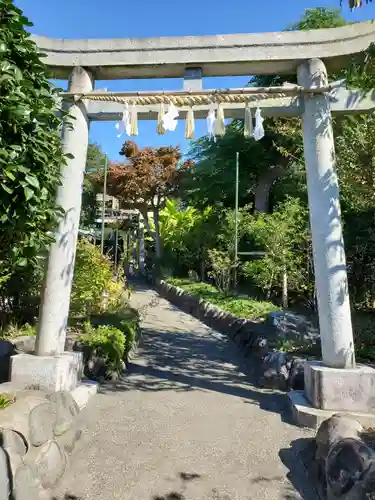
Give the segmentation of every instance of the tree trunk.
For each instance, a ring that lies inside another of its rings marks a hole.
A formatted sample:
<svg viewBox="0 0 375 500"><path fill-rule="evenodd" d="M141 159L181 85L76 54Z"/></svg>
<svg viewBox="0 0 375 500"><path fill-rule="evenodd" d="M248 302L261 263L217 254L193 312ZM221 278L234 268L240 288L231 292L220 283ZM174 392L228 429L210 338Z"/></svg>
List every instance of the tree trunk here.
<svg viewBox="0 0 375 500"><path fill-rule="evenodd" d="M202 282L205 280L205 262L203 258L202 259L200 263L200 278Z"/></svg>
<svg viewBox="0 0 375 500"><path fill-rule="evenodd" d="M288 279L286 269L283 272L282 291L282 305L284 309L287 309L288 305Z"/></svg>
<svg viewBox="0 0 375 500"><path fill-rule="evenodd" d="M157 207L153 207L153 212L155 228L155 239L156 255L158 260L161 259L162 255L162 247L160 235L159 220L159 207L155 206Z"/></svg>
<svg viewBox="0 0 375 500"><path fill-rule="evenodd" d="M281 165L272 166L265 172L261 174L258 180L257 185L255 192L255 199L254 208L256 212L266 213L269 212L270 193L272 185L285 171L285 167Z"/></svg>

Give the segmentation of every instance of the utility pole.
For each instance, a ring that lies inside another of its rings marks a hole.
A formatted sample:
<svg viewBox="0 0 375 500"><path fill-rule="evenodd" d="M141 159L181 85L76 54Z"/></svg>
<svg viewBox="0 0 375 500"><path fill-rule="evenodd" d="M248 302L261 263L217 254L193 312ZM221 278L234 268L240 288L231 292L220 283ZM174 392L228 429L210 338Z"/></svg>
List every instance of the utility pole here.
<svg viewBox="0 0 375 500"><path fill-rule="evenodd" d="M235 231L234 254L234 287L236 287L237 281L237 271L238 249L238 215L239 208L238 210L239 200L239 152L236 152L236 170L235 193Z"/></svg>
<svg viewBox="0 0 375 500"><path fill-rule="evenodd" d="M105 154L104 167L104 175L103 190L102 211L101 235L101 253L104 254L104 241L105 219L105 212L106 202L107 180L108 158L107 154Z"/></svg>

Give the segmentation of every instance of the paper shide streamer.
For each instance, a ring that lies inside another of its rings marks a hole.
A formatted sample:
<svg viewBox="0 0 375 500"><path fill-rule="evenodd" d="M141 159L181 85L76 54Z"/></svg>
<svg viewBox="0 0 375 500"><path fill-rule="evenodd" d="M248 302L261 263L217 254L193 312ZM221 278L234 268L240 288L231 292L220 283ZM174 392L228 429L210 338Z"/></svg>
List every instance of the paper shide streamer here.
<svg viewBox="0 0 375 500"><path fill-rule="evenodd" d="M213 105L210 109L206 119L207 129L208 136L209 140L214 140L212 141L216 142L215 129L216 115L216 111Z"/></svg>
<svg viewBox="0 0 375 500"><path fill-rule="evenodd" d="M138 115L136 107L133 105L129 111L129 104L126 102L121 121L115 124L115 126L119 133L118 133L117 137L121 137L124 133L128 136L138 136Z"/></svg>
<svg viewBox="0 0 375 500"><path fill-rule="evenodd" d="M263 125L264 120L261 114L261 110L257 107L255 114L255 125L253 133L253 138L257 141L258 141L264 137L265 133Z"/></svg>
<svg viewBox="0 0 375 500"><path fill-rule="evenodd" d="M172 102L168 105L168 110L166 114L162 117L162 121L164 130L169 131L175 131L177 126L177 119L179 115L179 112Z"/></svg>
<svg viewBox="0 0 375 500"><path fill-rule="evenodd" d="M195 125L194 115L193 108L189 107L186 118L185 135L185 139L194 139Z"/></svg>
<svg viewBox="0 0 375 500"><path fill-rule="evenodd" d="M206 120L208 138L216 143L216 138L224 136L226 131L223 103L216 104L212 102ZM257 141L261 140L265 134L262 115L259 107L255 110L254 119L255 123L253 125L253 116L249 101L245 104L244 123L244 136L248 138L252 137ZM122 118L115 126L118 131L117 137L121 137L124 133L128 136L138 136L139 132L138 127L138 111L137 106L126 103L124 107ZM160 103L157 122L157 133L162 136L168 131L175 131L177 126L177 119L179 116L179 111L174 104L170 102L166 113L164 103ZM187 110L185 130L185 139L193 139L195 131L195 120L193 108L191 105Z"/></svg>

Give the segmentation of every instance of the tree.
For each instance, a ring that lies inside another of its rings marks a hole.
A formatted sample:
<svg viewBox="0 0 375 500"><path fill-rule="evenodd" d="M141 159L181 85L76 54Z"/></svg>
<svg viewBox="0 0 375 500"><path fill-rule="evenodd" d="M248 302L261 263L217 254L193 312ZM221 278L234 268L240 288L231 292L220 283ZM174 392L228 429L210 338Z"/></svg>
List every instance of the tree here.
<svg viewBox="0 0 375 500"><path fill-rule="evenodd" d="M20 306L21 297L28 293L27 288L37 270L41 270L40 262L53 238L52 230L55 226L60 212L55 205L55 196L57 187L60 181L60 169L65 162L60 140L61 116L57 116L56 91L48 81L47 69L36 46L25 27L33 26L11 0L0 0L0 214L0 286L2 293L6 298L0 306L3 313L9 308Z"/></svg>
<svg viewBox="0 0 375 500"><path fill-rule="evenodd" d="M102 150L100 145L95 142L88 145L86 165L86 172L93 172L104 168L105 160L105 155Z"/></svg>
<svg viewBox="0 0 375 500"><path fill-rule="evenodd" d="M183 274L189 271L195 271L203 280L205 276L205 265L208 255L208 250L215 245L215 241L217 236L217 218L211 206L206 206L202 211L190 206L183 208L179 202L175 200L167 200L165 206L160 213L160 232L164 249L163 259L166 263L169 269L173 269L174 273Z"/></svg>
<svg viewBox="0 0 375 500"><path fill-rule="evenodd" d="M82 201L81 218L80 222L82 227L91 227L94 225L97 213L98 206L97 201L97 188L93 182L91 174L99 171L103 171L105 163L105 155L98 143L90 143L88 147L85 174L83 185Z"/></svg>
<svg viewBox="0 0 375 500"><path fill-rule="evenodd" d="M188 155L196 163L191 176L185 180L186 199L192 204L203 203L216 204L221 203L225 206L233 206L235 187L235 152L240 152L240 205L252 203L256 212L267 212L271 209L272 189L278 184L278 193L283 197L280 188L280 180L285 174L290 181L289 172L304 164L301 122L300 118L267 118L264 123L266 134L264 138L258 142L243 137L243 120L235 120L228 126L226 135L215 143L204 138L194 142ZM308 9L297 23L291 26L288 30L303 30L343 26L346 22L338 9L317 8L312 10ZM258 76L251 79L248 86L274 86L281 85L285 82L297 83L295 75ZM331 76L331 80L345 76L345 72ZM305 181L302 175L302 184Z"/></svg>
<svg viewBox="0 0 375 500"><path fill-rule="evenodd" d="M348 0L348 5L350 9L353 9L358 8L363 6L363 0ZM366 4L371 3L372 3L372 0L366 0ZM344 0L340 0L340 4L342 4L342 1Z"/></svg>
<svg viewBox="0 0 375 500"><path fill-rule="evenodd" d="M161 259L162 249L159 226L159 211L164 206L166 199L178 191L181 174L185 168L178 168L181 155L178 147L145 148L140 151L134 141L125 141L120 154L124 155L127 159L128 163L110 163L108 170L107 192L118 199L122 207L132 207L138 209L144 219L146 228L155 243L157 259ZM151 210L153 214L154 230L152 229L148 215ZM102 184L102 173L95 175L96 182Z"/></svg>
<svg viewBox="0 0 375 500"><path fill-rule="evenodd" d="M244 265L244 274L266 293L268 299L273 290L283 288L283 305L287 308L288 288L301 292L308 292L309 280L309 258L310 260L308 226L306 209L300 203L298 199L288 199L271 214L260 214L256 217L252 216L245 217L243 223L247 237L253 240L253 248L267 253L261 260L250 261Z"/></svg>

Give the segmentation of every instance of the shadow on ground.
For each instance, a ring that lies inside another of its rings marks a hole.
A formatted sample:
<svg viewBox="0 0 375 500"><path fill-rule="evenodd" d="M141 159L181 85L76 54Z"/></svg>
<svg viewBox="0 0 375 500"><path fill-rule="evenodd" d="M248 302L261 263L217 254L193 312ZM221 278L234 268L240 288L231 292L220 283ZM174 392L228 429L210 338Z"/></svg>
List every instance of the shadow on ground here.
<svg viewBox="0 0 375 500"><path fill-rule="evenodd" d="M135 360L130 365L128 374L119 381L104 384L101 388L102 393L131 390L151 392L166 391L186 392L194 390L209 391L214 391L242 398L245 404L257 404L264 410L279 413L283 421L290 422L286 399L284 394L271 390L256 388L252 382L245 361L238 351L237 347L219 334L210 335L200 335L195 332L177 328L172 331L163 331L152 329L144 330L144 345L141 351L142 362Z"/></svg>
<svg viewBox="0 0 375 500"><path fill-rule="evenodd" d="M254 384L254 370L249 360L245 360L237 346L224 336L211 330L183 313L173 306L163 301L161 308L149 310L143 327L144 343L137 359L131 362L128 373L119 381L106 383L99 388L101 393L114 393L120 391L141 391L148 392L171 391L177 392L200 391L213 391L242 399L243 403L255 405L266 411L279 414L283 422L290 423L290 415L285 394L273 390L257 388ZM308 458L306 454L310 440L300 439L291 443L290 448L280 450L280 459L289 470L288 478L293 487L287 487L283 496L286 500L296 500L302 498L312 500L319 498L310 481L306 469ZM162 492L148 500L185 500L186 496L185 490L189 481L199 479L199 477L180 477L182 482L180 489ZM236 500L222 495L213 489L212 500ZM171 324L165 316L176 313L175 319ZM256 481L272 481L272 478L257 478ZM75 500L69 497L63 500Z"/></svg>

